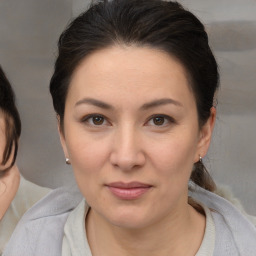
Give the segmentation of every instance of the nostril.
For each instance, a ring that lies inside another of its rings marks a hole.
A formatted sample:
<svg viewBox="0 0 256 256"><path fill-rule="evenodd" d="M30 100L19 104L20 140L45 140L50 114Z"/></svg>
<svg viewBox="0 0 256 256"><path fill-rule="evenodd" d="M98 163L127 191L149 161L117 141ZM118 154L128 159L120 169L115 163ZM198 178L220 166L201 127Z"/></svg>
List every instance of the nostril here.
<svg viewBox="0 0 256 256"><path fill-rule="evenodd" d="M111 164L116 167L117 167L121 170L127 171L132 170L136 168L137 170L141 166L143 166L145 162L145 157L142 149L142 145L140 142L139 134L136 130L134 125L132 122L128 124L127 123L120 125L116 131L115 135L113 138L112 149L110 157Z"/></svg>
<svg viewBox="0 0 256 256"><path fill-rule="evenodd" d="M124 171L128 171L130 170L137 169L144 165L145 161L145 159L144 155L140 152L135 152L132 154L123 154L113 153L110 158L110 161L112 165Z"/></svg>

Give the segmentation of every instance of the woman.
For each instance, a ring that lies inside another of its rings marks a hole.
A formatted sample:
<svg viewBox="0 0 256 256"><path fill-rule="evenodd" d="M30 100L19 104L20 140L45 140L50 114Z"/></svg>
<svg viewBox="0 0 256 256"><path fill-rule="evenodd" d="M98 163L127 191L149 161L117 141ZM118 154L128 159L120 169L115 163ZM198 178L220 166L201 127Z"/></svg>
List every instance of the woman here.
<svg viewBox="0 0 256 256"><path fill-rule="evenodd" d="M0 255L2 254L3 250L19 220L28 208L29 208L37 201L47 194L51 190L49 189L40 187L27 181L22 177L20 175L19 170L15 162L18 149L18 142L21 131L21 123L18 111L15 105L14 96L11 86L0 66L0 143L0 218Z"/></svg>
<svg viewBox="0 0 256 256"><path fill-rule="evenodd" d="M61 35L59 41L59 51L50 85L50 89L59 123L59 132L67 164L72 165L78 186L85 199L70 213L67 205L54 209L59 196L49 198L48 202L42 203L28 213L15 233L5 255L156 255L219 255L242 255L250 256L255 255L256 243L256 229L238 209L224 199L214 194L215 184L205 169L202 158L206 155L209 146L216 117L216 110L213 104L219 80L217 64L208 44L208 38L203 26L197 18L177 3L158 0L114 0L99 2L75 19ZM38 214L39 209L44 209L45 213Z"/></svg>

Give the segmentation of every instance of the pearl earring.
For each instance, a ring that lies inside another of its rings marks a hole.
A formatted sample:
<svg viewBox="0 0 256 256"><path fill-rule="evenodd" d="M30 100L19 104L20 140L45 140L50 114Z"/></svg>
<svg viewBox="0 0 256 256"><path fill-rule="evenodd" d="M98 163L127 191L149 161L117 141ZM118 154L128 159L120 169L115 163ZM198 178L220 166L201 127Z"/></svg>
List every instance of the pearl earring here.
<svg viewBox="0 0 256 256"><path fill-rule="evenodd" d="M65 161L67 165L70 165L71 163L69 158L65 158Z"/></svg>

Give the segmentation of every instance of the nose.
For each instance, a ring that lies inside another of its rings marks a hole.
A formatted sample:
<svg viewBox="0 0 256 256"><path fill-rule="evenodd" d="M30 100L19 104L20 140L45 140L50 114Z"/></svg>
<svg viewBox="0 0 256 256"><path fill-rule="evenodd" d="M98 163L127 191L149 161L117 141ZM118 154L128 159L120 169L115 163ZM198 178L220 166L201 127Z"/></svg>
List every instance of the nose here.
<svg viewBox="0 0 256 256"><path fill-rule="evenodd" d="M127 128L119 129L114 136L111 154L110 158L111 164L123 171L129 171L137 169L143 166L145 163L146 158L145 155L138 131L136 133L136 130L130 127L125 127Z"/></svg>

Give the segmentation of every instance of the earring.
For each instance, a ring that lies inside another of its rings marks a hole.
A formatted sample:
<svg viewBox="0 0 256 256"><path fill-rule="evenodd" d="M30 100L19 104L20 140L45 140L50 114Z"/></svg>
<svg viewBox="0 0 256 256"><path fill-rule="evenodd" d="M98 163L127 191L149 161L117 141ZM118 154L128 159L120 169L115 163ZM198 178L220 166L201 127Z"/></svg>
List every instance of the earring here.
<svg viewBox="0 0 256 256"><path fill-rule="evenodd" d="M71 163L69 158L65 158L65 161L67 165L70 165Z"/></svg>
<svg viewBox="0 0 256 256"><path fill-rule="evenodd" d="M202 158L200 154L199 157L199 162L202 163Z"/></svg>

